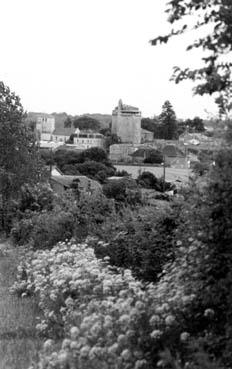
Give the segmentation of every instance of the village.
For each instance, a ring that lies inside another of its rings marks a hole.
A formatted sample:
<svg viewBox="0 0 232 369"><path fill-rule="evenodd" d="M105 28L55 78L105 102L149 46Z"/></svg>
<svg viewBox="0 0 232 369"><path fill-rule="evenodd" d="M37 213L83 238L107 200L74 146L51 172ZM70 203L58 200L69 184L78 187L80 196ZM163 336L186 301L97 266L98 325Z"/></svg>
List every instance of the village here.
<svg viewBox="0 0 232 369"><path fill-rule="evenodd" d="M56 116L51 114L29 113L28 117L29 121L35 120L34 129L41 151L47 151L54 152L59 150L81 152L88 149L96 147L107 151L109 159L118 171L126 171L133 179L137 179L143 172L149 172L159 178L163 177L166 181L171 183L178 187L188 184L192 171L193 165L199 162L199 154L203 151L215 152L221 143L221 138L216 138L211 134L206 135L208 132L212 133L212 127L209 127L202 132L189 132L187 125L184 131L177 139L162 139L154 138L154 132L142 128L141 124L142 116L139 108L124 104L120 99L118 104L112 112L111 121L109 121L107 133L116 137L118 142L107 146L107 136L95 130L75 128L73 125L66 126L65 121L56 123ZM99 190L99 184L83 175L70 176L63 173L57 167L53 167L51 174L51 182L54 188L68 188L74 179L78 179L81 181L80 188L85 190L94 188ZM158 155L158 159L149 161L149 158L154 151ZM107 180L119 180L121 176L110 176Z"/></svg>
<svg viewBox="0 0 232 369"><path fill-rule="evenodd" d="M232 87L232 0L148 0L144 2L132 0L69 0L20 0L10 0L1 4L0 157L0 369L232 369Z"/></svg>

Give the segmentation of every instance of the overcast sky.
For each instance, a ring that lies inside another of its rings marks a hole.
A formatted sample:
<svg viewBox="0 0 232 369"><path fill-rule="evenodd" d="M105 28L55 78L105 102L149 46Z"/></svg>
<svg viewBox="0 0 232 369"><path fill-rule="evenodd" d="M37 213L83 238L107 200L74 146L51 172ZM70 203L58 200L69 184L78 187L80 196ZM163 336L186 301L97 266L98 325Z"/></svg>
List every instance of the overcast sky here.
<svg viewBox="0 0 232 369"><path fill-rule="evenodd" d="M177 85L169 81L174 65L186 66L198 64L202 54L186 52L185 48L192 35L188 34L183 38L178 38L164 46L152 47L148 41L170 29L164 12L166 0L161 0L0 0L0 9L1 15L0 30L1 38L0 79L19 95L25 110L45 112L66 112L70 114L99 113L111 113L120 98L127 104L138 106L145 117L160 114L162 105L165 100L170 100L179 118L199 116L206 117L205 109L210 113L216 113L216 108L212 98L193 97L192 84L188 82Z"/></svg>

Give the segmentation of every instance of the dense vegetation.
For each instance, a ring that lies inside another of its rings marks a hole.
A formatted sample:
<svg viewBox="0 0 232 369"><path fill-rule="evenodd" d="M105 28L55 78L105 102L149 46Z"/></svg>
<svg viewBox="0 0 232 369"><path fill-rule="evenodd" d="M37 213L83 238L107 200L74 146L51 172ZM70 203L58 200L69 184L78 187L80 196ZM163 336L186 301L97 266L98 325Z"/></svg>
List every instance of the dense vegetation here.
<svg viewBox="0 0 232 369"><path fill-rule="evenodd" d="M23 124L23 110L17 98L1 83L0 128L6 130L8 136L0 135L2 152L0 177L1 205L3 212L3 229L10 232L15 243L24 245L24 253L18 268L18 277L11 291L24 298L36 297L42 315L36 327L45 340L38 362L33 365L37 369L101 369L150 369L159 367L181 369L224 369L232 367L232 331L231 327L232 307L232 149L227 145L211 158L211 152L201 152L200 165L207 165L206 170L200 168L190 184L161 208L149 206L142 196L141 188L152 191L168 189L164 183L145 171L134 184L127 177L103 184L103 193L95 196L80 194L75 186L63 195L57 196L46 182L42 182L43 176L34 142ZM189 75L190 71L180 72L178 79L202 77L206 82L197 88L197 93L222 91L221 108L228 108L225 98L231 84L228 65L220 66L216 62L221 51L231 47L231 40L225 37L230 34L231 4L227 1L174 0L169 3L171 15L170 21L175 22L190 12L204 9L204 22L217 22L211 38L202 39L194 46L212 50L213 55L205 60L206 67ZM65 173L88 173L93 178L100 177L104 183L104 175L115 173L104 151L88 150L80 154L56 152L54 160ZM175 115L170 103L165 102L160 118L165 138L175 139L178 127ZM203 130L201 122L195 120L191 129ZM153 42L167 41L174 33ZM4 149L8 148L9 152L4 158ZM18 169L24 167L23 177ZM214 12L218 4L220 12Z"/></svg>
<svg viewBox="0 0 232 369"><path fill-rule="evenodd" d="M174 36L182 34L187 31L203 29L204 35L202 38L197 35L197 40L195 40L187 47L187 51L196 48L203 50L202 65L196 69L187 68L183 69L179 67L174 68L173 80L178 83L187 79L199 82L195 88L195 93L200 95L207 94L215 94L215 99L220 108L219 112L227 116L231 108L231 89L232 85L231 74L231 64L230 59L232 48L232 4L230 0L171 0L167 5L168 21L174 26L170 33L166 35L157 37L151 41L152 45L159 43L166 43ZM189 15L193 15L194 25L189 20ZM206 24L211 25L210 29L205 27ZM223 54L227 54L228 58L223 58Z"/></svg>
<svg viewBox="0 0 232 369"><path fill-rule="evenodd" d="M141 205L135 211L125 208L118 212L112 202L110 208L104 198L92 200L86 205L86 200L81 204L69 198L63 199L59 206L76 218L76 225L92 224L86 231L89 236L84 243L77 244L74 239L58 244L54 247L48 249L44 242L42 251L27 252L19 268L19 279L13 288L17 293L29 296L37 293L44 318L38 325L38 331L53 339L45 342L40 363L41 368L84 367L141 368L152 368L156 366L186 368L223 368L230 367L232 363L230 346L232 341L231 328L231 268L232 264L231 247L232 212L231 205L232 176L231 149L223 149L215 159L215 164L204 178L204 183L200 187L195 183L182 193L184 201L180 199L171 204L169 210L158 211ZM80 240L77 227L74 237ZM37 249L42 246L41 242L33 245ZM45 218L52 225L51 216ZM61 347L55 343L62 339Z"/></svg>

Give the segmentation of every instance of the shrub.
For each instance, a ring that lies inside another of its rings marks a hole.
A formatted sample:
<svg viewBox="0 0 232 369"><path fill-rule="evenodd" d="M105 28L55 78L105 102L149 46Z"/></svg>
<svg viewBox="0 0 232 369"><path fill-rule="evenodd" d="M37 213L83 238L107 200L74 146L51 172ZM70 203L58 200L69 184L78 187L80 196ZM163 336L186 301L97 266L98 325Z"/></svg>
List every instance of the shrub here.
<svg viewBox="0 0 232 369"><path fill-rule="evenodd" d="M36 248L44 248L53 246L59 241L71 238L74 234L77 239L84 239L88 234L92 234L97 227L103 223L104 219L115 211L114 202L109 200L102 194L91 195L80 194L77 197L77 194L73 195L71 191L65 194L54 201L54 208L50 211L44 210L40 212L26 211L22 219L16 220L12 232L13 241L20 245L30 243Z"/></svg>
<svg viewBox="0 0 232 369"><path fill-rule="evenodd" d="M18 204L19 211L24 212L27 210L34 211L51 210L53 207L53 203L55 196L54 192L53 191L48 183L39 183L35 185L33 185L25 184L21 189L20 193L19 206Z"/></svg>
<svg viewBox="0 0 232 369"><path fill-rule="evenodd" d="M150 150L148 153L147 157L144 159L144 163L160 164L162 163L164 159L163 160L163 156L162 152L161 152L157 150Z"/></svg>
<svg viewBox="0 0 232 369"><path fill-rule="evenodd" d="M27 217L24 218L16 223L12 229L11 234L13 238L14 242L20 245L28 243L37 249L50 247L54 245L59 241L66 240L64 239L69 238L73 235L74 221L73 215L69 212L59 210L61 209L53 211L44 211L40 213L35 212L33 213L28 213Z"/></svg>
<svg viewBox="0 0 232 369"><path fill-rule="evenodd" d="M140 190L137 188L136 183L131 178L125 177L126 178L116 180L112 180L104 185L103 187L103 191L104 195L108 198L114 199L116 202L116 206L120 209L122 203L126 205L133 206L135 206L142 203L142 196Z"/></svg>
<svg viewBox="0 0 232 369"><path fill-rule="evenodd" d="M106 261L96 259L93 250L85 244L60 243L50 251L31 253L25 257L18 269L19 278L12 290L24 296L36 293L39 299L39 305L44 314L44 318L38 323L37 328L40 333L46 333L53 339L57 340L62 343L54 345L54 341L47 340L41 353L38 368L44 369L51 367L58 369L63 367L86 368L143 368L148 369L156 366L159 356L159 352L163 335L167 335L171 325L175 325L175 317L166 315L167 308L159 305L156 290L152 284L146 287L131 276L131 271L125 270L122 274L119 269L112 269Z"/></svg>
<svg viewBox="0 0 232 369"><path fill-rule="evenodd" d="M176 219L177 211L165 211L165 214L149 208L142 212L137 210L133 212L124 210L119 216L112 219L108 218L100 229L96 233L100 239L99 243L94 243L95 252L98 257L102 257L109 256L111 264L121 267L131 269L133 273L136 277L147 281L151 281L155 282L165 263L174 257L174 250L173 246L174 234L177 223ZM101 242L104 239L104 243Z"/></svg>
<svg viewBox="0 0 232 369"><path fill-rule="evenodd" d="M163 177L159 178L156 177L153 173L146 171L143 172L143 173L138 176L137 181L138 185L139 185L144 188L151 189L153 189L160 192L167 191L171 190L175 188L175 185L172 184L168 182L164 181Z"/></svg>

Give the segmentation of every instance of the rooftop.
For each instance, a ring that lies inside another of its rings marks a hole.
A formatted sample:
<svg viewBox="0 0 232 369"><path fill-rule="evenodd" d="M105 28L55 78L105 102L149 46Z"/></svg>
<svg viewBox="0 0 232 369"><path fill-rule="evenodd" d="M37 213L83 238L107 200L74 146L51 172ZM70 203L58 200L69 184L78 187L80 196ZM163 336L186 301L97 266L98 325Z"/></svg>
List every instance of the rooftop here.
<svg viewBox="0 0 232 369"><path fill-rule="evenodd" d="M117 105L113 111L113 114L118 114L118 112L125 113L129 113L140 114L139 108L129 105L123 104L121 98L118 103L118 107Z"/></svg>

